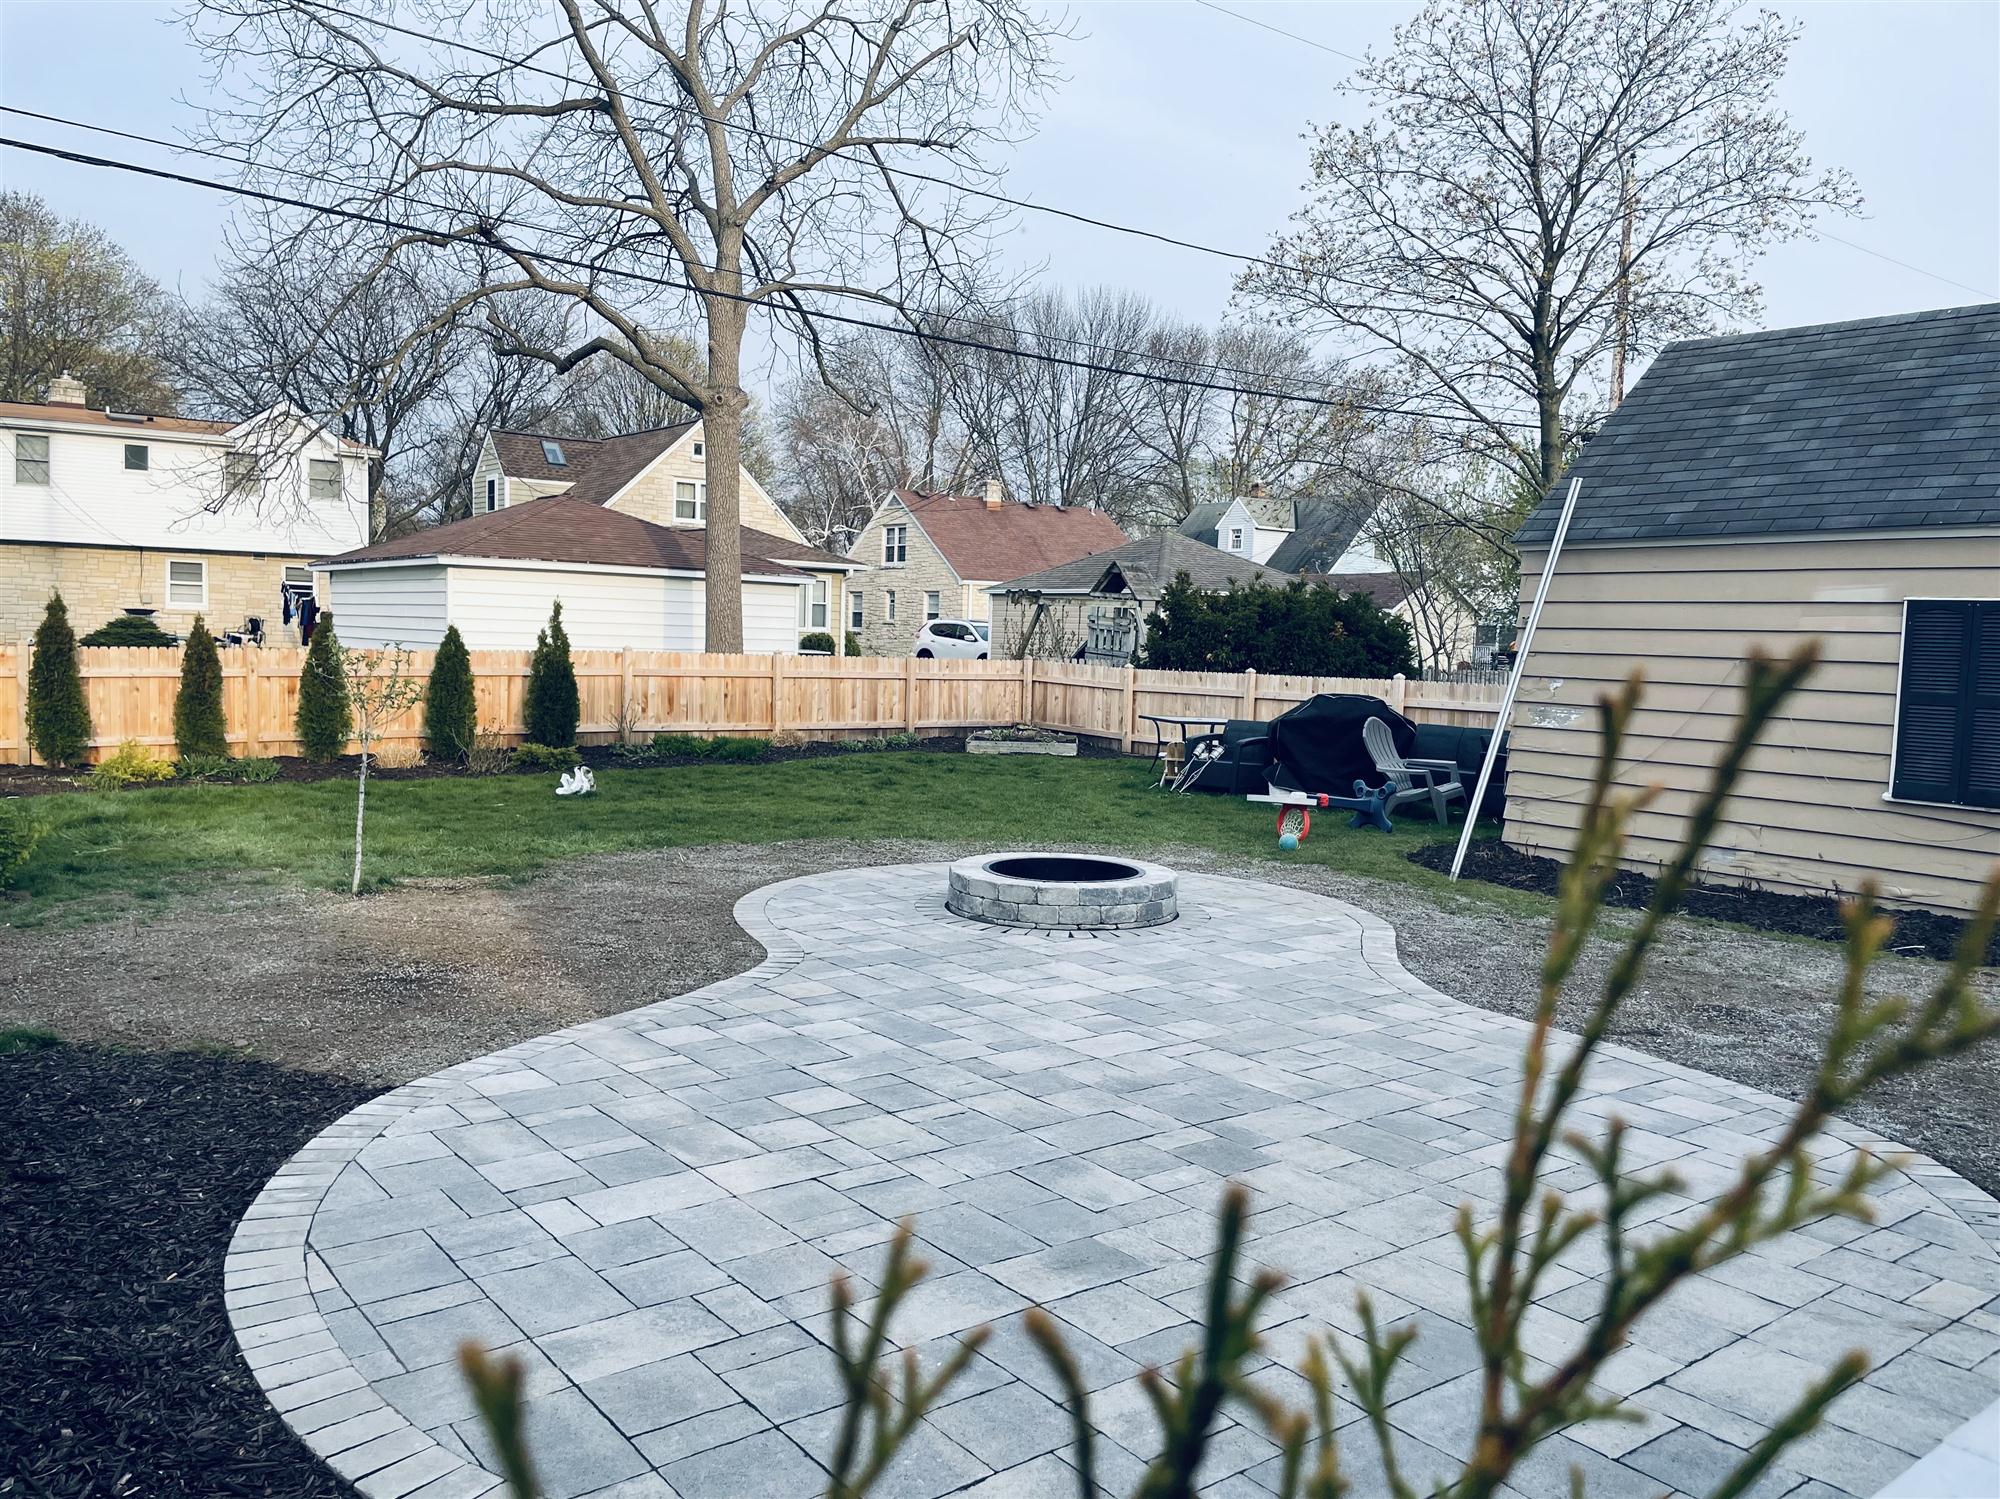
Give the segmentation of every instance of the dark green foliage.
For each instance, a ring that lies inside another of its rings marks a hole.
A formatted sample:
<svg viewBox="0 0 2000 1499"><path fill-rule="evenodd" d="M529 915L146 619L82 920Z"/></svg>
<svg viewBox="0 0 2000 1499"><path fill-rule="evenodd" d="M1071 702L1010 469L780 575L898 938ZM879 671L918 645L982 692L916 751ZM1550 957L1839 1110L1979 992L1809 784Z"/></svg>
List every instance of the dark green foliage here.
<svg viewBox="0 0 2000 1499"><path fill-rule="evenodd" d="M455 762L464 762L475 745L477 730L476 701L474 679L468 651L455 625L449 626L436 652L425 698L425 739L431 755Z"/></svg>
<svg viewBox="0 0 2000 1499"><path fill-rule="evenodd" d="M222 700L223 680L219 653L202 617L198 614L183 654L181 676L174 709L175 743L181 755L226 756L226 725Z"/></svg>
<svg viewBox="0 0 2000 1499"><path fill-rule="evenodd" d="M652 743L653 754L660 757L684 757L710 761L745 763L759 760L770 747L770 739L756 737L675 735L662 733L654 736Z"/></svg>
<svg viewBox="0 0 2000 1499"><path fill-rule="evenodd" d="M33 752L50 765L71 766L83 764L91 732L91 724L77 657L77 643L61 594L52 594L34 638L34 650L28 686L27 725L29 742Z"/></svg>
<svg viewBox="0 0 2000 1499"><path fill-rule="evenodd" d="M295 731L305 758L319 763L334 760L344 752L352 731L352 715L348 697L343 653L334 631L332 613L320 614L302 671Z"/></svg>
<svg viewBox="0 0 2000 1499"><path fill-rule="evenodd" d="M572 746L551 746L529 741L513 750L510 763L513 769L528 771L562 771L574 768L582 763L580 753Z"/></svg>
<svg viewBox="0 0 2000 1499"><path fill-rule="evenodd" d="M185 781L208 783L214 782L261 783L277 780L281 769L275 759L256 757L237 759L226 755L188 754L183 753L175 768L178 778Z"/></svg>
<svg viewBox="0 0 2000 1499"><path fill-rule="evenodd" d="M816 652L832 655L837 653L836 642L830 633L823 631L814 631L802 635L798 643L800 652Z"/></svg>
<svg viewBox="0 0 2000 1499"><path fill-rule="evenodd" d="M580 715L578 689L571 659L569 641L561 621L560 601L554 605L548 626L539 633L531 664L526 697L526 736L532 743L553 747L573 747Z"/></svg>
<svg viewBox="0 0 2000 1499"><path fill-rule="evenodd" d="M857 632L847 631L844 638L844 654L849 657L860 657L863 653Z"/></svg>
<svg viewBox="0 0 2000 1499"><path fill-rule="evenodd" d="M32 856L43 832L40 822L16 801L0 801L0 891L10 887L18 874Z"/></svg>
<svg viewBox="0 0 2000 1499"><path fill-rule="evenodd" d="M164 647L174 645L174 639L147 615L121 615L85 635L79 643L85 647L120 646Z"/></svg>
<svg viewBox="0 0 2000 1499"><path fill-rule="evenodd" d="M1330 585L1296 581L1281 588L1258 583L1221 592L1201 592L1183 572L1166 588L1150 621L1140 664L1146 668L1320 676L1386 677L1416 669L1408 624L1387 614L1363 593L1344 593Z"/></svg>

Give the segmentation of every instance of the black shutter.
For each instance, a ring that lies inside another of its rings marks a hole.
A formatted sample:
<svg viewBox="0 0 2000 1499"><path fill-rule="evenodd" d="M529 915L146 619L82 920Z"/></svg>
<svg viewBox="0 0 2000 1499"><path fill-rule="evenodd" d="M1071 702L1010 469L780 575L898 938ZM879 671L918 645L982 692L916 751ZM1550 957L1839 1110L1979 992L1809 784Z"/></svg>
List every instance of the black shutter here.
<svg viewBox="0 0 2000 1499"><path fill-rule="evenodd" d="M1951 600L1907 601L1892 795L1905 799L2000 808L2000 603Z"/></svg>

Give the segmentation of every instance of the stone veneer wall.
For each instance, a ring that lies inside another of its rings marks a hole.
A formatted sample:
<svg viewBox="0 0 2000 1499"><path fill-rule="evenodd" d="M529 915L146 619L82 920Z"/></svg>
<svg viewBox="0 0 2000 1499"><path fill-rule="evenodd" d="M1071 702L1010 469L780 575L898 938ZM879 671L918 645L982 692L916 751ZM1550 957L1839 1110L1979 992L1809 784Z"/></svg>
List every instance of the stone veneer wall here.
<svg viewBox="0 0 2000 1499"><path fill-rule="evenodd" d="M61 591L79 637L133 607L150 607L163 630L184 635L192 626L197 611L166 608L166 572L169 559L201 560L207 564L208 606L204 612L207 624L217 630L237 628L249 614L264 619L269 644L297 643L296 629L282 624L280 588L286 567L309 564L309 557L130 548L0 543L0 644L29 639L41 621L51 592Z"/></svg>

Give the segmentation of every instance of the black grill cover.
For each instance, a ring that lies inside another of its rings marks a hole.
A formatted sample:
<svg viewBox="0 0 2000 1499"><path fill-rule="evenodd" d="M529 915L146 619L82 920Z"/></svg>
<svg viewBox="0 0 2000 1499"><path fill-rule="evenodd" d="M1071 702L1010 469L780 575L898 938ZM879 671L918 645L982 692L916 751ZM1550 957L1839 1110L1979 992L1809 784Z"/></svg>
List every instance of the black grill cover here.
<svg viewBox="0 0 2000 1499"><path fill-rule="evenodd" d="M1374 788L1387 779L1377 772L1363 740L1363 724L1372 717L1387 722L1397 751L1407 757L1415 741L1418 726L1370 695L1315 695L1272 721L1270 728L1275 766L1271 778L1274 785L1307 792L1351 796L1357 778Z"/></svg>

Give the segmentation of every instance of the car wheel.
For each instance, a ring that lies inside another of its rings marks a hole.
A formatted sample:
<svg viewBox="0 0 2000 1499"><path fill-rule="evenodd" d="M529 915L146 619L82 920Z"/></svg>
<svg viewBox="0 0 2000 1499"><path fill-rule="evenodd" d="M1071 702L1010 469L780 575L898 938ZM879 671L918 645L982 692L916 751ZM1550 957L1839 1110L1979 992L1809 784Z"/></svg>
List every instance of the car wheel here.
<svg viewBox="0 0 2000 1499"><path fill-rule="evenodd" d="M983 661L989 659L988 653L982 652L977 655L975 659Z"/></svg>
<svg viewBox="0 0 2000 1499"><path fill-rule="evenodd" d="M916 650L916 659L933 659L933 652L927 648Z"/></svg>

